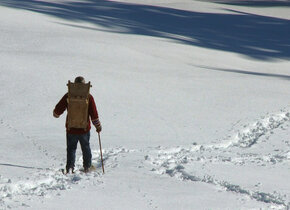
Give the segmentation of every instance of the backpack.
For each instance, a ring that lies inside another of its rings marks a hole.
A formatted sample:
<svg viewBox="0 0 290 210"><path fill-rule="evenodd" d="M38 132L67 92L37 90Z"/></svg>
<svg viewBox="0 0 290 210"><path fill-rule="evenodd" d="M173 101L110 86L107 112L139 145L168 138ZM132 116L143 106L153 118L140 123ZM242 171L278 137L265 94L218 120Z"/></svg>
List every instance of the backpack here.
<svg viewBox="0 0 290 210"><path fill-rule="evenodd" d="M88 118L89 96L89 91L91 86L90 83L73 83L69 81L68 82L68 96L67 100L68 104L67 109L67 126L68 130L72 128L77 128L86 130L88 125Z"/></svg>

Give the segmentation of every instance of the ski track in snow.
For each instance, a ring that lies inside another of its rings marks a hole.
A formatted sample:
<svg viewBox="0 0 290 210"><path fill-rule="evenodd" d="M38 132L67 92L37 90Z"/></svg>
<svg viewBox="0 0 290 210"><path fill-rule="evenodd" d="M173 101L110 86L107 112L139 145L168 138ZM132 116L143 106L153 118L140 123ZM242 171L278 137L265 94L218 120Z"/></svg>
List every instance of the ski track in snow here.
<svg viewBox="0 0 290 210"><path fill-rule="evenodd" d="M204 172L198 175L194 172L188 173L186 169L187 164L195 162L203 163L204 165L208 163L225 163L239 166L253 164L256 166L268 166L290 162L290 145L284 150L275 150L274 154L265 154L245 153L245 149L252 147L254 145L259 143L260 137L264 136L269 140L269 135L273 134L274 130L278 128L284 129L282 126L289 127L290 113L286 111L283 111L277 114L272 114L257 120L255 123L242 126L242 129L237 131L236 134L229 138L224 140L223 143L207 145L198 145L195 143L188 147L163 148L159 146L149 153L152 155L146 155L145 160L155 167L151 168L155 173L168 175L184 181L196 181L210 184L221 187L227 191L233 192L248 196L251 198L262 202L274 204L277 209L290 208L290 202L285 200L286 195L281 195L277 192L267 193L253 190L249 190L224 180L217 180L214 175L209 175Z"/></svg>
<svg viewBox="0 0 290 210"><path fill-rule="evenodd" d="M53 169L39 170L33 173L29 177L24 180L14 181L8 178L5 178L0 175L0 208L8 209L13 208L19 206L29 207L28 205L20 201L22 196L26 197L26 200L30 200L37 196L41 197L60 196L62 191L71 189L75 185L80 185L84 186L89 185L98 185L102 183L101 179L97 179L102 177L102 173L101 168L100 155L98 151L92 151L93 158L92 163L97 166L97 171L85 174L77 170L82 167L82 157L80 157L76 163L76 172L72 174L63 175L60 169ZM107 172L114 168L118 166L118 156L131 151L121 148L114 148L110 149L103 150L103 157L105 166Z"/></svg>

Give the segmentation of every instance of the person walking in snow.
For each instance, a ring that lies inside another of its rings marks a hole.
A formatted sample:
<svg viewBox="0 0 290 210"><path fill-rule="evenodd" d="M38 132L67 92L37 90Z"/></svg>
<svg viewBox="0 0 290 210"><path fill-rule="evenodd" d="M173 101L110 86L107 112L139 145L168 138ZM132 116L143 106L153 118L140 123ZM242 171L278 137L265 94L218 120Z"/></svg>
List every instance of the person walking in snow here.
<svg viewBox="0 0 290 210"><path fill-rule="evenodd" d="M90 131L91 127L90 118L92 123L95 127L97 132L100 133L102 129L101 122L100 124L98 113L93 96L89 92L89 87L87 93L88 95L87 100L86 104L87 104L86 116L85 118L87 121L84 128L74 127L69 127L69 109L68 114L66 120L66 136L67 154L66 173L69 173L70 169L74 173L76 151L77 147L77 143L80 142L83 158L83 162L84 172L88 172L92 166L92 157L90 145ZM57 104L53 112L53 117L58 118L64 111L68 109L70 101L69 98L69 91L61 99ZM85 79L80 76L76 77L74 83L68 83L77 85L81 84L85 84ZM77 110L82 106L76 106L77 117L83 110Z"/></svg>

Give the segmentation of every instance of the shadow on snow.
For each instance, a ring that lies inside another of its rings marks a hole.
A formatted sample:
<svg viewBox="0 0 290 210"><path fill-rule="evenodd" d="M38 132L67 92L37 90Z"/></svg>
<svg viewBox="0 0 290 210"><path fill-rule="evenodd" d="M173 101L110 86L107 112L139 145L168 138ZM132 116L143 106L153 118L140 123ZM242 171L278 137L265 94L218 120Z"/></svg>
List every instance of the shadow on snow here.
<svg viewBox="0 0 290 210"><path fill-rule="evenodd" d="M290 20L262 16L234 11L234 14L222 14L195 12L155 6L121 3L112 1L100 0L93 0L75 1L69 0L56 2L31 0L1 0L0 5L10 7L28 10L75 22L67 25L94 30L100 30L99 26L103 27L107 31L128 34L137 34L165 38L180 43L207 48L237 53L261 60L269 60L277 58L284 59L289 59L290 55ZM81 26L81 22L90 23L93 27L87 27ZM79 25L74 24L79 21Z"/></svg>
<svg viewBox="0 0 290 210"><path fill-rule="evenodd" d="M34 167L28 166L19 165L13 164L4 163L0 163L0 166L17 167L20 168L31 169L46 170L47 168Z"/></svg>
<svg viewBox="0 0 290 210"><path fill-rule="evenodd" d="M263 7L275 7L275 6L279 7L283 6L285 7L289 7L290 5L290 1L288 0L274 0L276 1L270 0L206 0L212 2L226 4L231 5L246 6Z"/></svg>
<svg viewBox="0 0 290 210"><path fill-rule="evenodd" d="M236 69L231 69L215 68L207 66L203 66L195 65L196 66L205 69L209 70L225 72L232 73L243 74L247 75L251 75L265 77L270 77L280 79L286 80L290 80L290 76L286 75L279 74L267 73L256 72L252 71L248 71Z"/></svg>

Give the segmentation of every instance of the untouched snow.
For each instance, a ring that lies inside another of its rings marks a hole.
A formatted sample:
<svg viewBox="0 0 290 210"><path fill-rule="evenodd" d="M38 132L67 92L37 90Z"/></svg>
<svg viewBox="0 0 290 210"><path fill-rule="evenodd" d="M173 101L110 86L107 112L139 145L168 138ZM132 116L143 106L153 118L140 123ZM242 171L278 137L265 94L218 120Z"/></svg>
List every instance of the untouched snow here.
<svg viewBox="0 0 290 210"><path fill-rule="evenodd" d="M140 0L97 1L93 0L39 0L0 0L0 69L1 73L0 106L0 209L186 209L290 209L290 83L290 13L288 1L245 1L211 0L205 1L183 0ZM106 174L102 174L97 134L91 130L91 144L96 172L85 174L79 171L82 166L81 150L77 150L76 173L65 176L59 170L65 166L66 155L64 115L59 119L52 118L52 109L67 90L66 83L80 74L93 84L91 92L95 98L103 128L101 135Z"/></svg>

